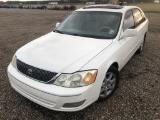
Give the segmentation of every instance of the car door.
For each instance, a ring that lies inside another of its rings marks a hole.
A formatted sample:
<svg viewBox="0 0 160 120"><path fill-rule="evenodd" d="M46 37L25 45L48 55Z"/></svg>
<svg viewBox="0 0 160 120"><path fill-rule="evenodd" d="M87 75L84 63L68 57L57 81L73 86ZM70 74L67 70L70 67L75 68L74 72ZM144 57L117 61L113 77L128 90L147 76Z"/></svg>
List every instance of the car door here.
<svg viewBox="0 0 160 120"><path fill-rule="evenodd" d="M144 37L146 30L146 20L142 12L137 8L135 9L133 9L133 13L135 24L135 28L137 31L137 41L138 39L137 44L137 46L138 48L144 39Z"/></svg>
<svg viewBox="0 0 160 120"><path fill-rule="evenodd" d="M120 49L121 53L121 57L122 61L121 59L122 66L122 68L135 52L137 43L137 36L133 36L135 37L126 37L119 40L119 42L121 46L121 51ZM122 33L125 32L126 29L135 29L135 24L133 15L133 11L131 10L130 10L126 12L123 25L122 29Z"/></svg>

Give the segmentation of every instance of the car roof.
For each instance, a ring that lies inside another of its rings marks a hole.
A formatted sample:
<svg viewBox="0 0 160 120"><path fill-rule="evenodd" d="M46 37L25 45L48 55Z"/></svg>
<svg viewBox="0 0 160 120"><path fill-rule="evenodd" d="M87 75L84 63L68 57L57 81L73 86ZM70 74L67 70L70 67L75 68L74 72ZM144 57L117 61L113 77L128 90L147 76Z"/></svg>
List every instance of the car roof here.
<svg viewBox="0 0 160 120"><path fill-rule="evenodd" d="M114 12L127 13L125 12L131 9L137 8L139 7L134 6L123 6L108 4L95 4L97 5L92 5L86 6L83 8L81 8L75 11L97 11L110 12Z"/></svg>

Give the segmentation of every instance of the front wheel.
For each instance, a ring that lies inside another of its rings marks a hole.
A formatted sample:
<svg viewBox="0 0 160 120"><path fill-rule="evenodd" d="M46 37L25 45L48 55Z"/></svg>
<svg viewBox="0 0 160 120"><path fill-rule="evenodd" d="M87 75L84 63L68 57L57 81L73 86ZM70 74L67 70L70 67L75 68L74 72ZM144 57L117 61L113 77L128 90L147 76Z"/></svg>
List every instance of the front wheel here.
<svg viewBox="0 0 160 120"><path fill-rule="evenodd" d="M107 99L112 96L118 86L119 80L119 71L114 67L112 65L106 74L102 84L99 97L98 101L103 101Z"/></svg>

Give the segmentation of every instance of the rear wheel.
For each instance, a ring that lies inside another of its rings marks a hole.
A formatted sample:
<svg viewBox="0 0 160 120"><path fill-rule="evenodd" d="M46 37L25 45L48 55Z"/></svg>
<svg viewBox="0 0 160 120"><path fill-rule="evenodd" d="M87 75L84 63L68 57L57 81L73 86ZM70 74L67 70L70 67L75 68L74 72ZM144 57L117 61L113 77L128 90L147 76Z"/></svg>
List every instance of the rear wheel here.
<svg viewBox="0 0 160 120"><path fill-rule="evenodd" d="M107 99L112 96L116 89L118 85L119 81L119 71L114 67L112 65L106 74L102 84L100 93L98 101L103 101Z"/></svg>

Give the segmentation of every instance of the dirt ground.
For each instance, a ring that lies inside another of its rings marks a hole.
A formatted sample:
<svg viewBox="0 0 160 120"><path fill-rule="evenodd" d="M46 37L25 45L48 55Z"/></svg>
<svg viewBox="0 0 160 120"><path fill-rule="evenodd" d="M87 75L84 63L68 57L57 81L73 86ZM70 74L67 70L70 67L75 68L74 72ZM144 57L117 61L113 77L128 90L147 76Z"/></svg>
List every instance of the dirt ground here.
<svg viewBox="0 0 160 120"><path fill-rule="evenodd" d="M50 119L55 120L76 120L74 119L82 120L84 119L91 120L89 119L104 120L160 120L160 14L154 13L146 13L146 14L150 21L149 29L146 42L144 52L140 55L134 55L132 58L120 73L121 73L120 82L119 87L115 94L108 100L104 102L100 103L95 103L83 110L82 111L70 113L71 112L58 112L50 110L34 103L22 96L12 89L9 83L6 72L8 64L9 64L13 55L16 51L19 48L30 41L47 33L53 30L54 26L57 21L61 21L72 12L68 11L30 10L8 9L0 9L0 120L46 120Z"/></svg>

